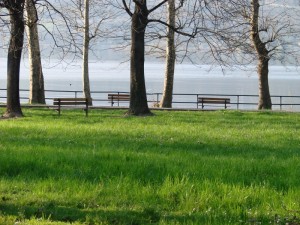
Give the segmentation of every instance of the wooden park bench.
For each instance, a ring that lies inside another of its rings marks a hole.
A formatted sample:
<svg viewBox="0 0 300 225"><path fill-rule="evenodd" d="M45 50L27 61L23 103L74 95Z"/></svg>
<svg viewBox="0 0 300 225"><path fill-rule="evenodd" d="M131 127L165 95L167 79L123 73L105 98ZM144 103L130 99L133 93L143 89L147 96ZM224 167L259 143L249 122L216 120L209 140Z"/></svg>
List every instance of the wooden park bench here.
<svg viewBox="0 0 300 225"><path fill-rule="evenodd" d="M219 98L203 97L198 97L198 102L197 100L198 105L201 104L202 108L203 109L205 105L206 104L213 105L211 104L216 104L220 105L220 104L224 105L225 109L227 109L227 108L230 103L230 98Z"/></svg>
<svg viewBox="0 0 300 225"><path fill-rule="evenodd" d="M129 102L130 100L130 95L128 94L108 94L108 99L111 104L111 106L114 106L114 103L118 103L118 105L119 107L119 103L125 101Z"/></svg>
<svg viewBox="0 0 300 225"><path fill-rule="evenodd" d="M54 98L53 101L53 105L58 106L57 110L60 116L61 112L61 108L62 106L66 106L73 107L73 108L79 106L84 106L84 108L83 108L86 114L87 117L88 115L88 113L89 103L87 98Z"/></svg>

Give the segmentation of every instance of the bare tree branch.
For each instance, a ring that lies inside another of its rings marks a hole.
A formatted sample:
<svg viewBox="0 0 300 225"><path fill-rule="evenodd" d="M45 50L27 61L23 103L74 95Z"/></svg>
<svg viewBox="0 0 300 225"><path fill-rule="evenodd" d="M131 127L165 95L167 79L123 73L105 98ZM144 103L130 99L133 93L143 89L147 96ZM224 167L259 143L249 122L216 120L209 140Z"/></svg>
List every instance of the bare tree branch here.
<svg viewBox="0 0 300 225"><path fill-rule="evenodd" d="M129 15L130 16L132 17L133 14L130 10L125 0L122 0L125 10Z"/></svg>
<svg viewBox="0 0 300 225"><path fill-rule="evenodd" d="M154 23L154 22L162 24L168 27L174 31L175 32L181 35L186 36L191 38L195 38L198 31L197 32L197 27L192 33L188 33L180 31L181 28L182 30L181 26L180 28L176 28L172 26L171 26L167 23L163 21L154 19L150 19L149 21L148 19L148 23Z"/></svg>
<svg viewBox="0 0 300 225"><path fill-rule="evenodd" d="M149 14L161 7L161 6L167 2L169 1L167 0L163 0L162 2L152 8L153 9L148 10L148 12Z"/></svg>

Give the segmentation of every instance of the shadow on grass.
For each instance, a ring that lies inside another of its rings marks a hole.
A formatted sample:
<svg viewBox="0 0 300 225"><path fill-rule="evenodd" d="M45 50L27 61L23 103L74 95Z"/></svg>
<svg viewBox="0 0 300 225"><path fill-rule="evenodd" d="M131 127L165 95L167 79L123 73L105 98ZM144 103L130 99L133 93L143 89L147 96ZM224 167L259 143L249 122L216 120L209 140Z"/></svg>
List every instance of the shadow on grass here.
<svg viewBox="0 0 300 225"><path fill-rule="evenodd" d="M187 222L204 221L207 219L202 216L189 215L169 216L163 216L161 212L159 212L152 208L146 208L141 211L117 210L103 210L95 208L91 209L83 209L81 204L76 207L71 207L57 206L51 202L49 203L45 203L43 207L29 206L24 206L22 207L11 204L0 203L0 212L2 211L7 216L14 216L18 221L22 221L26 219L39 218L44 218L49 219L52 221L73 223L74 222L78 222L88 224L111 224L122 225L120 224L133 225L156 224L161 220L168 221L175 221L181 224L185 224Z"/></svg>
<svg viewBox="0 0 300 225"><path fill-rule="evenodd" d="M92 208L84 209L80 204L75 207L56 206L54 202L49 202L40 207L32 206L24 206L22 207L11 204L0 203L0 212L2 211L5 216L14 216L16 221L23 221L27 219L46 219L55 222L61 222L72 223L77 222L92 225L96 224L133 225L158 224L160 222L175 224L221 224L225 225L234 224L244 225L251 224L255 225L262 224L291 225L300 225L300 217L293 215L288 215L282 216L278 215L260 216L256 218L252 217L247 217L245 212L238 215L229 215L211 216L205 213L179 214L167 215L163 212L159 212L155 209L151 208L146 208L141 211L119 210L104 210L96 208Z"/></svg>

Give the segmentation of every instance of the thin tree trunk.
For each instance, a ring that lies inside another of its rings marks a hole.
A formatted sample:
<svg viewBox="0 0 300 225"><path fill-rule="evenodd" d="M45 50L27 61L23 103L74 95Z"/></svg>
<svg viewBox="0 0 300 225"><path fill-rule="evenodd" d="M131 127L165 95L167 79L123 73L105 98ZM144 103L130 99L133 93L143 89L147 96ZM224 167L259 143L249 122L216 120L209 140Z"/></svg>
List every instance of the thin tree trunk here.
<svg viewBox="0 0 300 225"><path fill-rule="evenodd" d="M23 115L21 108L20 101L19 88L20 66L24 35L23 7L22 9L24 1L20 0L9 10L10 16L11 34L8 52L7 71L7 102L6 111L3 116L6 117L22 117Z"/></svg>
<svg viewBox="0 0 300 225"><path fill-rule="evenodd" d="M44 78L43 75L41 59L39 40L37 24L37 17L35 5L33 4L32 0L26 0L27 23L26 30L27 30L28 40L29 65L30 69L30 81L29 104L45 104Z"/></svg>
<svg viewBox="0 0 300 225"><path fill-rule="evenodd" d="M160 103L160 107L171 108L172 108L173 87L174 81L175 62L176 58L175 43L175 34L174 30L168 27L168 36L167 40L166 57L166 68L165 73L164 86L163 95ZM173 0L169 0L168 3L168 19L169 25L175 27L175 1Z"/></svg>
<svg viewBox="0 0 300 225"><path fill-rule="evenodd" d="M130 87L130 104L128 114L141 116L146 115L150 115L151 113L148 107L147 101L145 81L144 72L144 61L145 45L144 41L145 35L145 31L147 23L148 11L146 5L146 0L145 2L141 3L143 7L135 6L135 11L132 17L132 21L131 34L132 38L131 49Z"/></svg>
<svg viewBox="0 0 300 225"><path fill-rule="evenodd" d="M268 75L269 69L268 70L269 60L269 53L266 47L265 43L262 42L259 36L259 27L258 23L259 15L259 10L260 6L259 4L259 0L252 0L252 7L251 30L251 36L252 42L257 53L259 59L257 71L258 71L259 85L259 98L258 109L270 109L272 108L272 104L270 95L268 79Z"/></svg>
<svg viewBox="0 0 300 225"><path fill-rule="evenodd" d="M90 105L92 105L92 101L90 89L89 72L89 45L90 41L89 32L89 0L84 0L84 31L83 50L83 69L82 73L83 79L83 91L84 97L88 99Z"/></svg>

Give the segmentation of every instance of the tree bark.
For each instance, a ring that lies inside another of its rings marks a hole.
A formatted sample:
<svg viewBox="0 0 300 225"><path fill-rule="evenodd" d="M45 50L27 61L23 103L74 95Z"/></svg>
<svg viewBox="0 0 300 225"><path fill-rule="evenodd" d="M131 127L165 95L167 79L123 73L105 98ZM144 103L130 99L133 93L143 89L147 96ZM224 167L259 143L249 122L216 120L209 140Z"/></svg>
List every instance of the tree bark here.
<svg viewBox="0 0 300 225"><path fill-rule="evenodd" d="M143 1L140 1L139 5L135 4L135 10L132 16L131 39L132 37L131 50L130 78L130 104L128 114L133 115L141 116L146 115L152 115L148 107L146 92L145 79L144 73L145 49L145 31L147 24L148 11L147 9L146 0Z"/></svg>
<svg viewBox="0 0 300 225"><path fill-rule="evenodd" d="M271 109L272 107L271 97L270 94L269 90L268 73L269 72L268 68L269 60L263 57L259 59L258 69L259 83L259 96L258 109Z"/></svg>
<svg viewBox="0 0 300 225"><path fill-rule="evenodd" d="M9 8L11 31L10 35L10 40L8 52L7 67L7 102L6 111L3 116L6 117L22 117L23 115L21 108L20 101L19 89L20 67L21 58L23 45L24 33L23 8L24 0L19 0L16 2L11 4L13 5Z"/></svg>
<svg viewBox="0 0 300 225"><path fill-rule="evenodd" d="M41 59L39 40L37 22L37 17L35 5L33 4L32 0L26 0L27 23L26 30L27 30L28 42L29 63L30 71L30 81L29 104L45 104L44 78L43 75Z"/></svg>
<svg viewBox="0 0 300 225"><path fill-rule="evenodd" d="M165 73L164 86L163 95L160 103L160 107L168 108L172 108L173 88L174 80L175 62L176 58L175 43L175 34L174 30L168 27L167 47L166 50L166 66ZM175 1L173 0L169 0L168 3L168 22L170 26L175 27Z"/></svg>
<svg viewBox="0 0 300 225"><path fill-rule="evenodd" d="M251 30L251 39L259 59L257 71L258 72L259 84L259 96L258 109L271 109L272 105L269 88L268 75L269 69L268 69L270 57L269 58L269 53L266 47L266 44L262 42L259 36L259 27L258 23L259 15L259 10L260 6L259 4L259 0L252 0L251 5L252 3L252 7Z"/></svg>
<svg viewBox="0 0 300 225"><path fill-rule="evenodd" d="M84 0L84 31L83 50L83 69L82 73L83 79L83 91L84 97L88 99L89 105L92 105L92 101L90 89L89 72L89 46L90 42L89 31L89 0Z"/></svg>

